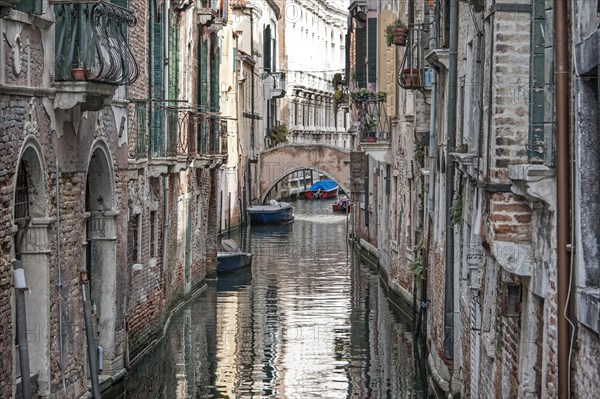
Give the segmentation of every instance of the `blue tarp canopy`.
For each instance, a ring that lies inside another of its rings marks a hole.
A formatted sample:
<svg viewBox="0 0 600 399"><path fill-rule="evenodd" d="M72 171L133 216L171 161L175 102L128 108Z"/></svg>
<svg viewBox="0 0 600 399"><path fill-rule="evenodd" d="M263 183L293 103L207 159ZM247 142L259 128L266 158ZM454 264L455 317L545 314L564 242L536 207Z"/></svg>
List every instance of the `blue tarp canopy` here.
<svg viewBox="0 0 600 399"><path fill-rule="evenodd" d="M314 183L309 189L309 191L317 191L319 190L324 191L328 191L338 186L334 181L330 180L324 180Z"/></svg>

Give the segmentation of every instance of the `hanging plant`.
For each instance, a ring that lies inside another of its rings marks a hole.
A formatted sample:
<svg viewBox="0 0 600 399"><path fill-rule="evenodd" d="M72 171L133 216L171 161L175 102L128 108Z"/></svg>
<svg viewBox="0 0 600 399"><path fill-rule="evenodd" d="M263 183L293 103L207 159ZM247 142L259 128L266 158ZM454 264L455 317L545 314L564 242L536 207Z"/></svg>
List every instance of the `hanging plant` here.
<svg viewBox="0 0 600 399"><path fill-rule="evenodd" d="M377 101L380 102L386 102L387 100L387 93L382 91L378 91L375 96Z"/></svg>
<svg viewBox="0 0 600 399"><path fill-rule="evenodd" d="M339 109L339 105L347 102L348 100L348 95L341 90L340 89L336 89L336 90L332 95L334 113L337 114L337 113Z"/></svg>
<svg viewBox="0 0 600 399"><path fill-rule="evenodd" d="M408 29L406 25L399 18L393 23L388 25L385 30L385 37L387 46L391 48L392 44L399 46L406 46L406 43L408 35Z"/></svg>
<svg viewBox="0 0 600 399"><path fill-rule="evenodd" d="M335 73L333 77L332 82L334 88L338 90L339 86L343 85L345 80L343 74L338 72L339 73Z"/></svg>
<svg viewBox="0 0 600 399"><path fill-rule="evenodd" d="M369 92L365 89L360 89L351 93L351 96L354 101L358 102L362 102L366 101L369 95Z"/></svg>
<svg viewBox="0 0 600 399"><path fill-rule="evenodd" d="M273 126L271 130L271 138L275 144L286 143L287 141L287 128L285 124L281 124L279 125Z"/></svg>

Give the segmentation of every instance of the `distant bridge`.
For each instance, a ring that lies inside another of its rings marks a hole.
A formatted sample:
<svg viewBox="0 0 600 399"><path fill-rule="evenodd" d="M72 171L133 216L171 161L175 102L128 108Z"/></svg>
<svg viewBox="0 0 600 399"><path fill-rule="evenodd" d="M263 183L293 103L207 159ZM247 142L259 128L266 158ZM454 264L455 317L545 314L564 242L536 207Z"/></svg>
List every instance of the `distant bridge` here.
<svg viewBox="0 0 600 399"><path fill-rule="evenodd" d="M262 152L259 156L257 176L259 187L258 196L262 204L272 189L281 181L292 173L308 169L320 172L338 184L342 190L349 193L350 181L350 151L329 145L309 144L289 144L272 148Z"/></svg>

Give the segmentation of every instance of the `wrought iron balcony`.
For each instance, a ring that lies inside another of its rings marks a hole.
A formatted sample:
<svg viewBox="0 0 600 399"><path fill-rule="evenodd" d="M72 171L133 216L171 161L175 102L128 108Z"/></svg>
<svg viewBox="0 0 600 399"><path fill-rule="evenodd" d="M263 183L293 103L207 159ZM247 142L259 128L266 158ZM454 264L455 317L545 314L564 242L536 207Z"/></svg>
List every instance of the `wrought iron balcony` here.
<svg viewBox="0 0 600 399"><path fill-rule="evenodd" d="M431 73L429 69L425 68L423 49L426 39L425 30L429 28L423 24L409 24L408 38L404 55L400 66L398 70L398 84L403 88L407 90L422 90L431 88Z"/></svg>
<svg viewBox="0 0 600 399"><path fill-rule="evenodd" d="M59 94L66 93L54 103L58 108L69 109L80 103L85 110L99 109L109 103L117 86L133 83L139 77L139 68L128 44L127 34L128 28L136 25L136 18L131 11L113 4L102 1L96 2L70 3L54 4L56 19L56 60L55 79Z"/></svg>

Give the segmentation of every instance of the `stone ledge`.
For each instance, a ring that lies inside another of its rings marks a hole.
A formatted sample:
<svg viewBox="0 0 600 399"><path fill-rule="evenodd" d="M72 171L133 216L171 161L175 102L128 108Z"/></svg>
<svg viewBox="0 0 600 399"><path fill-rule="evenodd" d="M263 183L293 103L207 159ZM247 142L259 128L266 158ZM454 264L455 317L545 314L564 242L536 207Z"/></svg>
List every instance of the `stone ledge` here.
<svg viewBox="0 0 600 399"><path fill-rule="evenodd" d="M598 334L600 334L600 289L593 289L588 288L584 289L579 289L577 295L577 299L576 312L578 321Z"/></svg>
<svg viewBox="0 0 600 399"><path fill-rule="evenodd" d="M425 60L432 66L439 69L448 69L449 63L449 49L434 49L425 56Z"/></svg>
<svg viewBox="0 0 600 399"><path fill-rule="evenodd" d="M548 205L549 209L553 211L556 209L556 191L555 170L544 165L529 164L509 165L509 177L513 183L511 191L516 194L524 197L531 201L540 201Z"/></svg>
<svg viewBox="0 0 600 399"><path fill-rule="evenodd" d="M578 74L581 75L592 74L596 75L594 71L600 63L600 30L597 30L585 39L575 45L574 55L576 60L575 66Z"/></svg>
<svg viewBox="0 0 600 399"><path fill-rule="evenodd" d="M533 249L531 243L527 242L514 242L493 240L490 246L492 255L495 258L499 265L509 272L516 275L526 277L531 276L531 272L534 264L533 259Z"/></svg>

